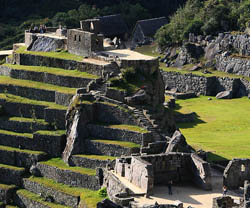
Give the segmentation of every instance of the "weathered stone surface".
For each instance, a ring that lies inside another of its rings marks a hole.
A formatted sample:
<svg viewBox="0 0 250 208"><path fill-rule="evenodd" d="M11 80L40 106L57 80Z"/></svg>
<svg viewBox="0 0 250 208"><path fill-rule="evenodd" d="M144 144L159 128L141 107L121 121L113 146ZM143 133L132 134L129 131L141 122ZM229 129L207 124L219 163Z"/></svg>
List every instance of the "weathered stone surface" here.
<svg viewBox="0 0 250 208"><path fill-rule="evenodd" d="M227 197L221 197L213 198L213 204L212 208L232 208L234 205L234 200L229 196L225 196Z"/></svg>
<svg viewBox="0 0 250 208"><path fill-rule="evenodd" d="M21 186L23 177L26 172L24 168L20 168L9 166L1 166L0 169L0 183L9 184L13 184L17 186Z"/></svg>
<svg viewBox="0 0 250 208"><path fill-rule="evenodd" d="M122 208L122 206L120 206L111 201L107 199L106 199L101 202L97 203L97 208Z"/></svg>
<svg viewBox="0 0 250 208"><path fill-rule="evenodd" d="M64 109L57 109L49 108L45 108L43 113L43 117L45 120L47 122L53 125L55 129L65 129L65 120L66 110Z"/></svg>
<svg viewBox="0 0 250 208"><path fill-rule="evenodd" d="M217 100L218 99L231 99L232 97L232 92L230 91L223 91L219 93L216 95Z"/></svg>
<svg viewBox="0 0 250 208"><path fill-rule="evenodd" d="M105 96L106 96L112 99L117 100L121 102L124 102L124 98L126 94L125 91L122 91L110 88L107 88L107 90Z"/></svg>
<svg viewBox="0 0 250 208"><path fill-rule="evenodd" d="M12 185L9 186L5 185L3 186L1 186L0 189L0 201L6 204L12 203L11 202L11 201L13 198L16 188L16 186Z"/></svg>
<svg viewBox="0 0 250 208"><path fill-rule="evenodd" d="M40 36L33 42L31 47L30 50L33 51L42 51L47 52L56 51L58 49L64 49L65 47L65 39L61 39L48 37L44 36Z"/></svg>
<svg viewBox="0 0 250 208"><path fill-rule="evenodd" d="M188 149L186 140L184 136L180 131L176 130L171 139L168 145L168 147L166 151L166 153L175 152L189 152Z"/></svg>

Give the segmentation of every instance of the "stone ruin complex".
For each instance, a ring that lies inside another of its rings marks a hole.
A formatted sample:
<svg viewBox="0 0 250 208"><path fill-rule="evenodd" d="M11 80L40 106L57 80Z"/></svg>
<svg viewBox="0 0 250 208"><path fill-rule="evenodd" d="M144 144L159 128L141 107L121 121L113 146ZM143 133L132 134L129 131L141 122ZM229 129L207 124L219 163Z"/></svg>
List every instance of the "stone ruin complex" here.
<svg viewBox="0 0 250 208"><path fill-rule="evenodd" d="M0 66L0 82L1 86L0 101L2 117L0 121L0 188L0 207L5 207L9 204L21 207L92 207L82 192L73 187L84 188L92 193L102 187L106 187L109 199L117 204L107 200L97 204L97 207L143 207L133 202L135 197L144 195L148 197L154 194L154 187L160 184L167 184L171 179L175 184L189 182L204 190L211 190L213 185L210 164L197 155L186 142L185 138L176 127L173 116L164 102L165 84L169 87L173 79L168 81L169 74L160 73L158 59L140 54L127 49L121 50L112 50L104 45L104 38L101 33L98 19L81 21L81 29L48 28L47 33L42 34L25 32L25 44L13 44L13 55L7 58L7 64ZM248 161L238 161L233 160L226 169L224 175L224 183L233 188L245 185L246 190L244 203L248 205L248 184L244 181L248 179ZM134 89L121 88L132 72L132 80L139 82L139 86L132 82ZM225 200L229 204L233 204L232 200L222 198L214 201L213 207L221 207L221 200ZM75 56L66 57L55 56L57 52L65 55L64 49ZM142 192L138 194L122 179L139 188ZM183 203L162 205L161 207L183 207ZM207 94L208 88L197 85L198 91ZM246 168L244 174L237 175L242 165ZM232 179L236 174L239 179L236 184ZM186 79L181 78L180 86ZM173 87L181 88L175 83ZM193 79L199 82L202 78ZM204 83L211 83L208 79Z"/></svg>

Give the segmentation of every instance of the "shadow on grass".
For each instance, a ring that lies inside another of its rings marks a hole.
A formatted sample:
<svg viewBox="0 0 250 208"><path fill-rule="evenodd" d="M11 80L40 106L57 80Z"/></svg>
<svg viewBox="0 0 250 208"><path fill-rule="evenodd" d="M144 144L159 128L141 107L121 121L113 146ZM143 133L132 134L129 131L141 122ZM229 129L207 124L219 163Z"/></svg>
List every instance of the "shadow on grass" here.
<svg viewBox="0 0 250 208"><path fill-rule="evenodd" d="M216 154L212 152L208 152L207 155L207 160L208 162L212 162L212 163L221 165L225 167L226 167L229 161L228 159Z"/></svg>

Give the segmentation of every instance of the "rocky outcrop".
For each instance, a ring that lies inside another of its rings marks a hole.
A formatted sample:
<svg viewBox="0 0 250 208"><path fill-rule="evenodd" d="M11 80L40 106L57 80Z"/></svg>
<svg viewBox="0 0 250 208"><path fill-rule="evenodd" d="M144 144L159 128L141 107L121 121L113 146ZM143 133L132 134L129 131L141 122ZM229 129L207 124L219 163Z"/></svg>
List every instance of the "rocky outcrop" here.
<svg viewBox="0 0 250 208"><path fill-rule="evenodd" d="M181 132L177 130L173 135L168 145L168 149L167 147L166 153L175 152L188 152L191 150L188 150L188 146L186 140L184 136Z"/></svg>

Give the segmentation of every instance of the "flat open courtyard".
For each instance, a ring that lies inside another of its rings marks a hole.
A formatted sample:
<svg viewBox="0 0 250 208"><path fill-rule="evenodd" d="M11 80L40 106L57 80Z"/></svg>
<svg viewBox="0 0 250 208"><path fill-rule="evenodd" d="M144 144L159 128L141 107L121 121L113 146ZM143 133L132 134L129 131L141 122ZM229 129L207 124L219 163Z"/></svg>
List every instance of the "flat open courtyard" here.
<svg viewBox="0 0 250 208"><path fill-rule="evenodd" d="M250 156L250 106L250 100L246 97L228 100L219 100L212 96L212 100L208 100L209 97L201 96L202 97L183 100L176 100L177 105L175 111L177 113L185 114L195 112L196 116L195 121L190 123L177 123L181 131L185 136L189 144L196 149L202 148L203 150L210 151L209 159L215 160L219 160L237 158L249 158Z"/></svg>

